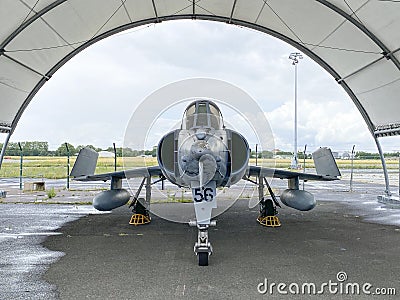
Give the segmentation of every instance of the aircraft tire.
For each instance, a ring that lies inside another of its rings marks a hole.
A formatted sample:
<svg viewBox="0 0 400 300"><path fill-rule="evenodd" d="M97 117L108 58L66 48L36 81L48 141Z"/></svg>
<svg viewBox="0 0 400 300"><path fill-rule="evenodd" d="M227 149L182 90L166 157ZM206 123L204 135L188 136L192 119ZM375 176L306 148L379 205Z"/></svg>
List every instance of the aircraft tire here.
<svg viewBox="0 0 400 300"><path fill-rule="evenodd" d="M272 200L268 199L265 202L266 212L266 216L274 216L276 215L275 212L274 206Z"/></svg>
<svg viewBox="0 0 400 300"><path fill-rule="evenodd" d="M200 252L197 254L198 258L198 262L199 266L208 266L208 259L209 255L208 252Z"/></svg>

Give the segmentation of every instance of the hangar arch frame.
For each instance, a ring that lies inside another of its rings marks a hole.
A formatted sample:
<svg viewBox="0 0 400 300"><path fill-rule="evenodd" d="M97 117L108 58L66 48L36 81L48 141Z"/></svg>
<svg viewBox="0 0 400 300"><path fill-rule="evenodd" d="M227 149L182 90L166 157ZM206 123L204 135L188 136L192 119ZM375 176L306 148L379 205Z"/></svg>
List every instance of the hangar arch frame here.
<svg viewBox="0 0 400 300"><path fill-rule="evenodd" d="M29 9L29 13L17 27L0 42L0 60L5 59L28 72L36 73L40 78L32 88L15 113L11 122L4 122L0 113L0 131L7 134L0 158L0 168L6 146L23 113L40 88L50 79L52 75L70 59L84 49L105 38L122 31L143 25L166 21L188 19L216 21L249 28L262 32L280 39L300 50L314 60L328 72L348 94L361 114L376 143L381 159L385 176L386 194L390 196L389 182L386 165L379 139L381 136L400 135L400 119L389 120L386 125L378 115L374 121L369 114L374 111L371 107L366 108L355 89L359 90L358 86L352 84L351 79L381 63L386 61L393 65L399 77L391 81L388 79L386 83L389 86L400 81L400 45L390 47L372 31L376 27L368 28L357 14L370 4L368 0L359 0L361 3L357 9L352 9L348 3L344 1L350 10L345 11L346 6L339 7L342 0L329 1L325 0L303 0L302 3L314 8L319 5L329 12L329 16L333 13L339 17L341 23L331 31L327 31L325 39L317 45L304 42L304 38L299 38L299 33L307 34L299 29L296 34L281 16L289 11L290 0L279 1L269 0L254 1L262 5L254 22L236 16L237 11L242 10L242 15L249 13L242 7L246 7L245 0L223 0L211 2L206 0L196 0L190 1L178 0L174 2L182 5L182 9L172 14L163 13L169 10L162 6L169 6L162 0L146 0L149 8L151 17L140 19L133 21L129 13L128 4L134 2L129 0L114 0L116 9L106 21L103 26L115 16L118 11L124 9L129 18L129 21L101 32L102 26L94 35L83 42L71 44L44 18L53 10L60 9L67 3L73 7L78 4L72 0L41 0L49 3L38 10L34 10L39 0L31 7L26 1L20 0L21 3ZM26 30L37 21L43 21L64 43L64 47L70 46L74 49L60 58L56 64L50 65L46 72L42 72L34 67L8 53L7 47ZM359 34L365 36L373 45L370 52L377 56L372 60L365 60L361 65L355 66L350 72L338 71L336 66L329 62L329 55L317 53L316 49L339 30L346 23L351 24ZM265 26L258 22L264 9L268 9L282 21L284 27ZM212 13L212 9L221 10L219 6L226 6L225 15ZM386 85L376 86L376 89L381 89ZM0 83L7 84L1 81L2 73L0 69ZM357 1L353 0L351 4L355 6ZM80 44L78 48L72 47L76 44ZM0 89L0 108L2 102ZM281 15L276 11L281 10ZM105 5L104 1L100 2Z"/></svg>

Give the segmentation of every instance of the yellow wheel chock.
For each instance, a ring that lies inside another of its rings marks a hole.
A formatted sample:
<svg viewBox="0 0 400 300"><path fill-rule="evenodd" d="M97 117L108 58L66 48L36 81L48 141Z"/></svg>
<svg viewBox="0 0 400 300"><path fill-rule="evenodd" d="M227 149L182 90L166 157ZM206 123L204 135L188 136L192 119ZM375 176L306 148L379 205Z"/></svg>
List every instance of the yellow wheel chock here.
<svg viewBox="0 0 400 300"><path fill-rule="evenodd" d="M151 222L151 220L150 216L146 216L142 214L133 214L130 220L129 224L137 226L138 225L143 225Z"/></svg>
<svg viewBox="0 0 400 300"><path fill-rule="evenodd" d="M278 217L274 216L269 216L263 217L259 216L257 219L257 220L261 225L269 227L280 227L281 225L280 221L279 221Z"/></svg>

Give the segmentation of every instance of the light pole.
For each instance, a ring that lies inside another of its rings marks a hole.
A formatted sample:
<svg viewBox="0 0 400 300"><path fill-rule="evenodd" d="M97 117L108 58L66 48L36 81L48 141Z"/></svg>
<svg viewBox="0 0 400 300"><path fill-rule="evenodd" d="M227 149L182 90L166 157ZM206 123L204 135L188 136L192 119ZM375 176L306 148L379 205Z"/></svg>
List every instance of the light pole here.
<svg viewBox="0 0 400 300"><path fill-rule="evenodd" d="M289 55L289 59L292 60L292 65L296 66L295 67L295 103L294 124L294 155L291 164L291 168L293 169L297 169L298 167L297 146L297 65L299 61L299 59L303 58L302 54L298 52L294 52Z"/></svg>

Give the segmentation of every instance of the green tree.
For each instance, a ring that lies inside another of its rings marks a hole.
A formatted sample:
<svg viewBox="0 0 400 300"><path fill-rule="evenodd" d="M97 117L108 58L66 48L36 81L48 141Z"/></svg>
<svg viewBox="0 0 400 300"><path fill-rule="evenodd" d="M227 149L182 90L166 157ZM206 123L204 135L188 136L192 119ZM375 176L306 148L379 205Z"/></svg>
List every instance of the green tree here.
<svg viewBox="0 0 400 300"><path fill-rule="evenodd" d="M67 156L68 154L67 148L64 142L63 144L61 144L55 152L55 155L58 156ZM76 154L76 150L74 146L72 144L68 143L67 143L68 145L69 153L71 156Z"/></svg>
<svg viewBox="0 0 400 300"><path fill-rule="evenodd" d="M265 150L263 151L262 152L262 158L269 159L273 158L273 153L274 152Z"/></svg>
<svg viewBox="0 0 400 300"><path fill-rule="evenodd" d="M122 149L123 156L126 157L134 157L138 156L138 152L137 150L133 150L130 148L128 147L126 147Z"/></svg>
<svg viewBox="0 0 400 300"><path fill-rule="evenodd" d="M372 153L361 151L357 151L355 155L355 158L360 159L379 159L380 157L378 153Z"/></svg>
<svg viewBox="0 0 400 300"><path fill-rule="evenodd" d="M33 142L21 142L21 144L22 150L24 155L29 156L47 156L49 151L48 148L48 142L41 142L35 141ZM18 143L9 143L7 147L5 155L14 156L16 156L20 155L20 149ZM1 148L3 144L0 144Z"/></svg>
<svg viewBox="0 0 400 300"><path fill-rule="evenodd" d="M293 152L283 151L278 151L277 150L276 155L280 155L284 156L285 154L285 156L289 155L293 155Z"/></svg>
<svg viewBox="0 0 400 300"><path fill-rule="evenodd" d="M15 143L12 142L8 143L7 148L5 154L5 155L10 156L16 156L20 155L20 150L18 144L19 143Z"/></svg>

